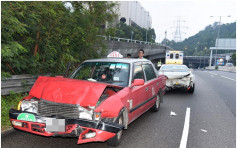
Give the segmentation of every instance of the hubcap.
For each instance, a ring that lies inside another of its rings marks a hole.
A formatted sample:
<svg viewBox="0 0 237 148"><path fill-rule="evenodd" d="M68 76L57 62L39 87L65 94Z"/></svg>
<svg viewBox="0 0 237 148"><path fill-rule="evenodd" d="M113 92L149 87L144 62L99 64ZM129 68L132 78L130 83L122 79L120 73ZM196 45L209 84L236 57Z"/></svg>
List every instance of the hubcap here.
<svg viewBox="0 0 237 148"><path fill-rule="evenodd" d="M118 139L120 139L122 134L122 130L117 133ZM120 117L119 120L119 124L123 125L122 124L122 117Z"/></svg>
<svg viewBox="0 0 237 148"><path fill-rule="evenodd" d="M159 104L160 100L159 95L157 95L156 106L156 108L159 108Z"/></svg>

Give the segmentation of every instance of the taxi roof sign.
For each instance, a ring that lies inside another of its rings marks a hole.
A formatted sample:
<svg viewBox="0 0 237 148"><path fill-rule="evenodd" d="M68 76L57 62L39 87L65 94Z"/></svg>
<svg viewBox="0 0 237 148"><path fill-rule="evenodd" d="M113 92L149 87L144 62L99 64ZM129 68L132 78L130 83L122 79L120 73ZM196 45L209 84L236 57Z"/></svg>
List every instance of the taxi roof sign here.
<svg viewBox="0 0 237 148"><path fill-rule="evenodd" d="M116 51L111 52L110 54L108 54L107 58L114 57L119 58L123 58L123 54L122 56L119 52Z"/></svg>

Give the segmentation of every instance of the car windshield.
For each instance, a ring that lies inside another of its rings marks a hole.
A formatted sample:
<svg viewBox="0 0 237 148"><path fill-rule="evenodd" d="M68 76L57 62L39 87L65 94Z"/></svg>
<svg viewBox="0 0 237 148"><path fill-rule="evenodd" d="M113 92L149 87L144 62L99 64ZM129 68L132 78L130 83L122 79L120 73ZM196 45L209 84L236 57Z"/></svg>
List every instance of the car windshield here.
<svg viewBox="0 0 237 148"><path fill-rule="evenodd" d="M172 71L187 72L189 70L187 66L185 65L163 65L160 70L167 71Z"/></svg>
<svg viewBox="0 0 237 148"><path fill-rule="evenodd" d="M108 83L121 86L128 86L129 78L129 70L130 68L128 63L124 63L108 62L84 62L71 76L71 78L76 79L92 81L97 82L101 82Z"/></svg>

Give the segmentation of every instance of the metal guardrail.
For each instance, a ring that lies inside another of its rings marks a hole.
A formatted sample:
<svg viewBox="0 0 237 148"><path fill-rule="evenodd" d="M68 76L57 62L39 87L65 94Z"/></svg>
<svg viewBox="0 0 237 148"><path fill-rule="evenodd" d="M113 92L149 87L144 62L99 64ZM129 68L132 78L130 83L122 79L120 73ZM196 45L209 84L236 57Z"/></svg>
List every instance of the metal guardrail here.
<svg viewBox="0 0 237 148"><path fill-rule="evenodd" d="M1 95L7 95L11 93L9 92L16 92L14 93L25 92L29 92L31 88L34 84L39 75L34 75L27 74L23 75L12 75L12 77L8 78L2 78L1 83ZM40 76L49 76L52 74L44 74Z"/></svg>
<svg viewBox="0 0 237 148"><path fill-rule="evenodd" d="M100 35L96 35L96 36L104 38L104 40L110 40L108 41L113 40L120 42L127 42L136 43L143 44L154 45L163 46L170 47L163 44L157 43L148 42L139 40L135 40L124 38L115 37L107 36Z"/></svg>

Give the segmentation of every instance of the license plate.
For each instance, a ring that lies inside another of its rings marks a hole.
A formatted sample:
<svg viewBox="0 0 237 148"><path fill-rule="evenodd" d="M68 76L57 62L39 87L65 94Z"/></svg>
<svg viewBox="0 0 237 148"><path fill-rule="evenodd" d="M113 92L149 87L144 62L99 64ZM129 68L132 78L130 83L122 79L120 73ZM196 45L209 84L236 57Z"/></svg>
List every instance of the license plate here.
<svg viewBox="0 0 237 148"><path fill-rule="evenodd" d="M46 121L46 131L49 132L65 132L65 119L57 119L47 118Z"/></svg>
<svg viewBox="0 0 237 148"><path fill-rule="evenodd" d="M28 121L35 122L36 120L35 116L33 114L25 113L20 113L17 118L17 120L21 120Z"/></svg>

